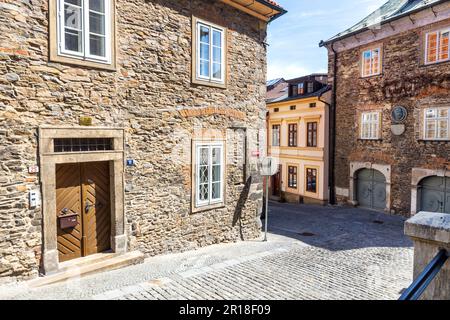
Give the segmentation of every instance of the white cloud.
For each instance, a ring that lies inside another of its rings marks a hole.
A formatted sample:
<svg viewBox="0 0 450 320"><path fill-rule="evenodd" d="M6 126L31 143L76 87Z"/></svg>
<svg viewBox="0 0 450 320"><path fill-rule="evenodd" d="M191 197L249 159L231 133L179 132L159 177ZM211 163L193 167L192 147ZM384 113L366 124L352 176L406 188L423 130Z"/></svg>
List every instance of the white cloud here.
<svg viewBox="0 0 450 320"><path fill-rule="evenodd" d="M315 71L305 67L299 64L295 64L289 63L291 64L280 62L273 62L268 65L268 69L267 80L279 78L290 79L306 75L313 73L327 73L327 70L321 70Z"/></svg>

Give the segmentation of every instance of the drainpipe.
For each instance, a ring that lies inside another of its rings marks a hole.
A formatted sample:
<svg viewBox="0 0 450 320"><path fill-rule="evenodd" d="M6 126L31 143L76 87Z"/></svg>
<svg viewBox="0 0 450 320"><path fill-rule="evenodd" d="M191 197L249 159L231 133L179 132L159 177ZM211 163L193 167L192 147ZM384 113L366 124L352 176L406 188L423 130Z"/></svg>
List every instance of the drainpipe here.
<svg viewBox="0 0 450 320"><path fill-rule="evenodd" d="M335 183L335 160L336 138L336 101L337 79L337 53L334 48L334 41L331 45L331 49L334 55L333 72L332 97L330 109L330 115L329 128L330 134L329 149L329 183L330 191L329 204L334 205L336 204Z"/></svg>

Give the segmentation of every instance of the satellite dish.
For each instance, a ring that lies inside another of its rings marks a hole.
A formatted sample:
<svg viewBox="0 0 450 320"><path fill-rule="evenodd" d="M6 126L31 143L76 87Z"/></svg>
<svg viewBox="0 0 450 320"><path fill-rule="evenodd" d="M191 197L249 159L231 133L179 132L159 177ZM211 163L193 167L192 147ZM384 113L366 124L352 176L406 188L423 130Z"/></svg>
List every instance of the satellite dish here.
<svg viewBox="0 0 450 320"><path fill-rule="evenodd" d="M270 157L265 157L260 161L259 165L259 169L260 175L265 176L271 176L275 175L278 172L279 168L279 163L278 158Z"/></svg>

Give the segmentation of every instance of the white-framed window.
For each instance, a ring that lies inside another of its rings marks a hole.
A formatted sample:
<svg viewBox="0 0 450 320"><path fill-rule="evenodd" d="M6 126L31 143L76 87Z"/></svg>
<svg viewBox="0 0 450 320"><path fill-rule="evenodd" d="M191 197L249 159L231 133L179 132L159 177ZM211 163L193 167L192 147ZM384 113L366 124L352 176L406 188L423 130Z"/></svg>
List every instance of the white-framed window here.
<svg viewBox="0 0 450 320"><path fill-rule="evenodd" d="M449 132L450 125L450 107L444 108L429 108L425 110L424 121L424 140L450 140L450 130Z"/></svg>
<svg viewBox="0 0 450 320"><path fill-rule="evenodd" d="M222 142L206 143L196 143L196 179L195 181L196 207L200 207L220 203L224 201L224 172L225 168L224 161L224 156L223 152L224 148Z"/></svg>
<svg viewBox="0 0 450 320"><path fill-rule="evenodd" d="M450 34L450 28L432 32L426 34L425 53L425 63L430 64L439 62L448 61L450 58L449 40Z"/></svg>
<svg viewBox="0 0 450 320"><path fill-rule="evenodd" d="M197 79L202 80L219 83L225 83L225 30L222 28L208 24L204 22L197 21L196 31L197 29L197 54L196 73Z"/></svg>
<svg viewBox="0 0 450 320"><path fill-rule="evenodd" d="M367 50L362 53L362 76L365 77L381 74L381 50L380 48L376 48L374 49Z"/></svg>
<svg viewBox="0 0 450 320"><path fill-rule="evenodd" d="M64 56L97 62L106 63L111 63L111 29L113 17L111 15L111 0L57 0L57 12L58 54Z"/></svg>
<svg viewBox="0 0 450 320"><path fill-rule="evenodd" d="M361 131L360 135L361 139L379 139L380 123L380 113L378 112L366 112L361 114Z"/></svg>

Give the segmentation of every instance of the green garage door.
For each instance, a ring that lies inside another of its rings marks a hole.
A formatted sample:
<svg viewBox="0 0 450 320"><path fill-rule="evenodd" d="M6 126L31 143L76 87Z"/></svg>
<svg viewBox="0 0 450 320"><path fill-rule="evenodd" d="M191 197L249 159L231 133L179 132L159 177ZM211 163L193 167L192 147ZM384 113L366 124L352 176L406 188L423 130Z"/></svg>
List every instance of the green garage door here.
<svg viewBox="0 0 450 320"><path fill-rule="evenodd" d="M364 169L359 171L357 177L357 185L356 196L359 206L372 209L379 210L384 210L386 207L386 179L382 173L376 170L370 169Z"/></svg>
<svg viewBox="0 0 450 320"><path fill-rule="evenodd" d="M420 206L419 204L420 211L437 212L446 213L450 213L450 178L446 177L440 177L434 176L423 179L420 185L420 194L419 198L420 200Z"/></svg>

